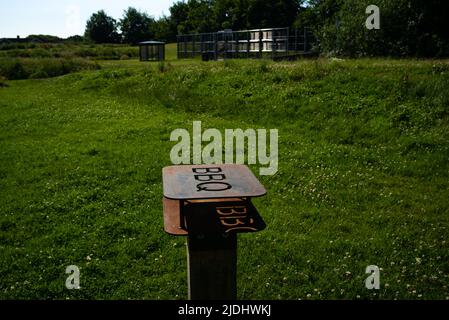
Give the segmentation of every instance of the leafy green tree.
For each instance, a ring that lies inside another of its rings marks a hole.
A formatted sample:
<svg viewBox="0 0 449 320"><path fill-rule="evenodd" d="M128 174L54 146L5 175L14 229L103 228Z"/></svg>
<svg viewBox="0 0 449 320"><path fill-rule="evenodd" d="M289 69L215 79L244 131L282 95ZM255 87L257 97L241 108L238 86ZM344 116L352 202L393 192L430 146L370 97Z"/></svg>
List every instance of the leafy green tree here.
<svg viewBox="0 0 449 320"><path fill-rule="evenodd" d="M176 34L174 35L185 33L187 33L187 29L186 25L188 18L189 5L185 2L176 2L169 8L170 14L170 24L169 29L170 27L170 32Z"/></svg>
<svg viewBox="0 0 449 320"><path fill-rule="evenodd" d="M176 2L170 9L171 30L176 30L177 33L208 32L212 32L223 29L231 29L236 30L267 27L283 27L293 25L298 13L298 11L303 0L189 0L185 2Z"/></svg>
<svg viewBox="0 0 449 320"><path fill-rule="evenodd" d="M179 2L174 4L170 9L173 21L176 25L177 34L210 32L216 31L216 22L213 9L214 0L189 0L186 2Z"/></svg>
<svg viewBox="0 0 449 320"><path fill-rule="evenodd" d="M127 43L135 44L142 41L153 39L155 36L154 27L155 29L155 20L151 17L146 14L141 12L134 8L130 7L124 12L123 18L120 21L119 25L122 32L123 41Z"/></svg>
<svg viewBox="0 0 449 320"><path fill-rule="evenodd" d="M293 25L299 12L300 5L302 1L294 0L249 0L248 5L248 16L249 26L252 28L262 28L285 27L289 27Z"/></svg>
<svg viewBox="0 0 449 320"><path fill-rule="evenodd" d="M153 29L155 35L155 39L162 41L169 42L176 42L176 32L172 32L170 18L165 16L163 16L156 21L155 21Z"/></svg>
<svg viewBox="0 0 449 320"><path fill-rule="evenodd" d="M248 19L249 0L222 0L220 1L214 1L213 7L216 23L218 29L229 29L238 30L247 29L251 27Z"/></svg>
<svg viewBox="0 0 449 320"><path fill-rule="evenodd" d="M106 14L102 9L92 15L87 22L85 32L85 37L97 43L112 43L119 42L120 38L117 32L117 25L116 20Z"/></svg>
<svg viewBox="0 0 449 320"><path fill-rule="evenodd" d="M216 18L216 22L219 28L230 28L235 30L248 29L279 27L290 27L294 23L303 0L214 0L213 5Z"/></svg>
<svg viewBox="0 0 449 320"><path fill-rule="evenodd" d="M187 26L190 32L200 33L216 31L216 24L215 17L213 12L213 8L214 0L189 0L188 3L189 7L188 16L188 22Z"/></svg>
<svg viewBox="0 0 449 320"><path fill-rule="evenodd" d="M351 56L441 56L449 54L449 13L447 1L439 0L426 1L422 0L377 0L376 4L380 10L380 30L368 30L365 26L365 22L368 16L365 11L366 7L373 2L369 0L341 0L337 1L325 0L317 0L312 3L315 16L315 28L322 52L338 55Z"/></svg>
<svg viewBox="0 0 449 320"><path fill-rule="evenodd" d="M31 42L53 43L57 43L62 42L62 39L56 36L48 35L28 35L26 39Z"/></svg>
<svg viewBox="0 0 449 320"><path fill-rule="evenodd" d="M72 35L74 36L70 36L65 39L66 42L81 43L86 41L87 40L83 37L78 35Z"/></svg>
<svg viewBox="0 0 449 320"><path fill-rule="evenodd" d="M175 2L170 8L170 17L163 23L168 23L169 35L202 32L212 32L224 29L234 30L293 26L300 29L307 27L312 29L318 41L318 48L321 52L333 55L354 56L449 56L449 2L445 0L318 0L189 0ZM366 8L373 3L380 8L381 28L369 30L364 26L367 18Z"/></svg>

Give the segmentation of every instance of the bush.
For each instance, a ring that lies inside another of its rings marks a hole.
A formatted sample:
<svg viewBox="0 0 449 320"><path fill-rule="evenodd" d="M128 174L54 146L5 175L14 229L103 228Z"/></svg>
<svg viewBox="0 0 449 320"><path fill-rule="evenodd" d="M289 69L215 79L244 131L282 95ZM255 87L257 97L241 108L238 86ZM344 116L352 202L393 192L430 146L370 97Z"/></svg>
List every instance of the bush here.
<svg viewBox="0 0 449 320"><path fill-rule="evenodd" d="M365 21L368 16L365 12L366 7L374 2L370 0L341 0L339 1L319 1L317 5L311 9L315 16L314 21L308 21L315 29L316 36L319 41L321 52L330 55L357 57L364 56L407 56L426 57L449 56L449 49L447 28L448 24L447 9L443 9L443 1L399 0L394 1L386 0L379 0L374 3L380 8L380 30L366 30Z"/></svg>
<svg viewBox="0 0 449 320"><path fill-rule="evenodd" d="M35 49L31 49L27 50L29 53L29 57L38 58L49 58L53 56L52 52L50 50L41 48L37 48Z"/></svg>
<svg viewBox="0 0 449 320"><path fill-rule="evenodd" d="M57 43L62 42L63 39L60 38L55 36L49 35L44 35L38 34L40 35L29 35L26 39L31 42L51 43Z"/></svg>
<svg viewBox="0 0 449 320"><path fill-rule="evenodd" d="M0 87L7 87L8 85L6 83L6 78L5 78L2 76L0 76Z"/></svg>
<svg viewBox="0 0 449 320"><path fill-rule="evenodd" d="M22 63L18 60L10 60L6 59L0 63L0 75L10 80L24 79L28 77L28 75L25 70Z"/></svg>
<svg viewBox="0 0 449 320"><path fill-rule="evenodd" d="M29 58L9 59L0 59L0 75L10 80L14 80L32 78L42 78L53 77L62 75L83 70L99 69L100 68L98 64L85 59L75 58L49 58L35 59Z"/></svg>
<svg viewBox="0 0 449 320"><path fill-rule="evenodd" d="M157 66L157 70L161 73L164 73L173 69L173 66L169 63L165 63L165 61L159 61Z"/></svg>
<svg viewBox="0 0 449 320"><path fill-rule="evenodd" d="M62 43L39 43L35 44L29 43L0 43L0 57L19 58L75 58L73 57L87 58L101 60L118 60L126 56L130 58L137 58L139 55L138 47L132 47L125 45L92 45L84 44Z"/></svg>
<svg viewBox="0 0 449 320"><path fill-rule="evenodd" d="M33 73L29 76L29 79L37 79L48 78L49 76L46 72L42 70L39 70Z"/></svg>

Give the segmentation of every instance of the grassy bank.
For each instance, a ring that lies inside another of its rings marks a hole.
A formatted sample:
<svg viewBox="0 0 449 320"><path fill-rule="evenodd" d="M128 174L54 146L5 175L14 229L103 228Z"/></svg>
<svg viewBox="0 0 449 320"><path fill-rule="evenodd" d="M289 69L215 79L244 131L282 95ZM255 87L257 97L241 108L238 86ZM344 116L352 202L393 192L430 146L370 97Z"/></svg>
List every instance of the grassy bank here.
<svg viewBox="0 0 449 320"><path fill-rule="evenodd" d="M83 70L92 70L100 68L99 64L86 59L76 58L0 58L0 74L3 78L11 80L30 79L39 79L59 76Z"/></svg>
<svg viewBox="0 0 449 320"><path fill-rule="evenodd" d="M26 79L35 79L53 77L83 70L99 69L99 65L94 61L99 60L125 60L138 58L138 47L125 45L105 45L83 44L57 43L34 43L5 43L0 45L0 74L3 78L11 80Z"/></svg>
<svg viewBox="0 0 449 320"><path fill-rule="evenodd" d="M3 44L4 50L0 49L0 86L5 84L4 80L36 79L40 79L58 76L83 70L91 70L100 69L99 60L119 60L134 60L130 63L124 66L131 64L135 66L138 58L138 47L133 47L121 45L100 45L96 46L92 45L77 46L64 44L14 44L17 46L22 45L22 47L11 49L7 46ZM176 60L176 44L166 44L166 60L171 61ZM165 64L161 62L160 67L165 69ZM189 65L194 60L189 60Z"/></svg>
<svg viewBox="0 0 449 320"><path fill-rule="evenodd" d="M171 131L177 128L191 129L192 121L201 120L204 128L279 129L279 173L259 178L268 190L268 196L254 201L269 227L261 233L239 236L238 285L239 299L448 299L449 245L447 240L449 201L449 74L447 61L385 60L318 60L296 62L238 61L214 62L170 61L163 64L132 61L101 61L101 70L85 71L45 80L2 81L8 86L0 87L0 248L0 298L170 299L187 298L185 239L170 237L162 232L161 168L170 164L169 152L174 143L169 141ZM381 267L381 289L373 292L365 288L365 269L369 264ZM65 290L65 267L76 264L81 270L81 290ZM258 174L258 165L251 168Z"/></svg>
<svg viewBox="0 0 449 320"><path fill-rule="evenodd" d="M86 58L100 60L126 60L132 58L138 58L139 55L138 46L123 45L115 44L105 44L101 45L95 44L82 44L60 43L7 43L0 45L0 57L3 58Z"/></svg>

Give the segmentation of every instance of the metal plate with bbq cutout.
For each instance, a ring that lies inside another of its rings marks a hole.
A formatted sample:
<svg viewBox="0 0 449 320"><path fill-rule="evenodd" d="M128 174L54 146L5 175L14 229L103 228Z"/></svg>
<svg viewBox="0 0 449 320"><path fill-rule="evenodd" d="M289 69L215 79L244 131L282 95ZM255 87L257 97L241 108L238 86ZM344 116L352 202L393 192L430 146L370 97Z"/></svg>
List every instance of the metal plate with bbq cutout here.
<svg viewBox="0 0 449 320"><path fill-rule="evenodd" d="M180 236L187 235L199 235L240 233L257 232L265 229L266 225L254 206L249 200L235 199L216 199L208 201L198 200L193 200L181 201L164 198L164 228L167 233Z"/></svg>
<svg viewBox="0 0 449 320"><path fill-rule="evenodd" d="M236 198L258 197L266 194L266 190L257 179L248 167L244 165L230 164L221 164L219 165L189 165L165 167L163 170L163 193L166 198L178 200L206 199L229 198Z"/></svg>

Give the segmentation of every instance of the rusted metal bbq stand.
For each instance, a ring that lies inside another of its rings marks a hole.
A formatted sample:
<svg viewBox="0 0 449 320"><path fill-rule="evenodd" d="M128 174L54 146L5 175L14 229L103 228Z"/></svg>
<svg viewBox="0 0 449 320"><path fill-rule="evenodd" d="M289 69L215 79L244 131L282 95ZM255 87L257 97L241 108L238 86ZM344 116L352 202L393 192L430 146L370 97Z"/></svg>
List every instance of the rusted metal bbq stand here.
<svg viewBox="0 0 449 320"><path fill-rule="evenodd" d="M251 202L251 198L266 195L266 190L252 173L249 168L243 165L224 164L222 165L188 165L164 167L163 172L163 180L164 228L167 233L177 236L187 236L188 258L188 284L189 300L215 300L236 299L237 233L262 231L266 225Z"/></svg>

